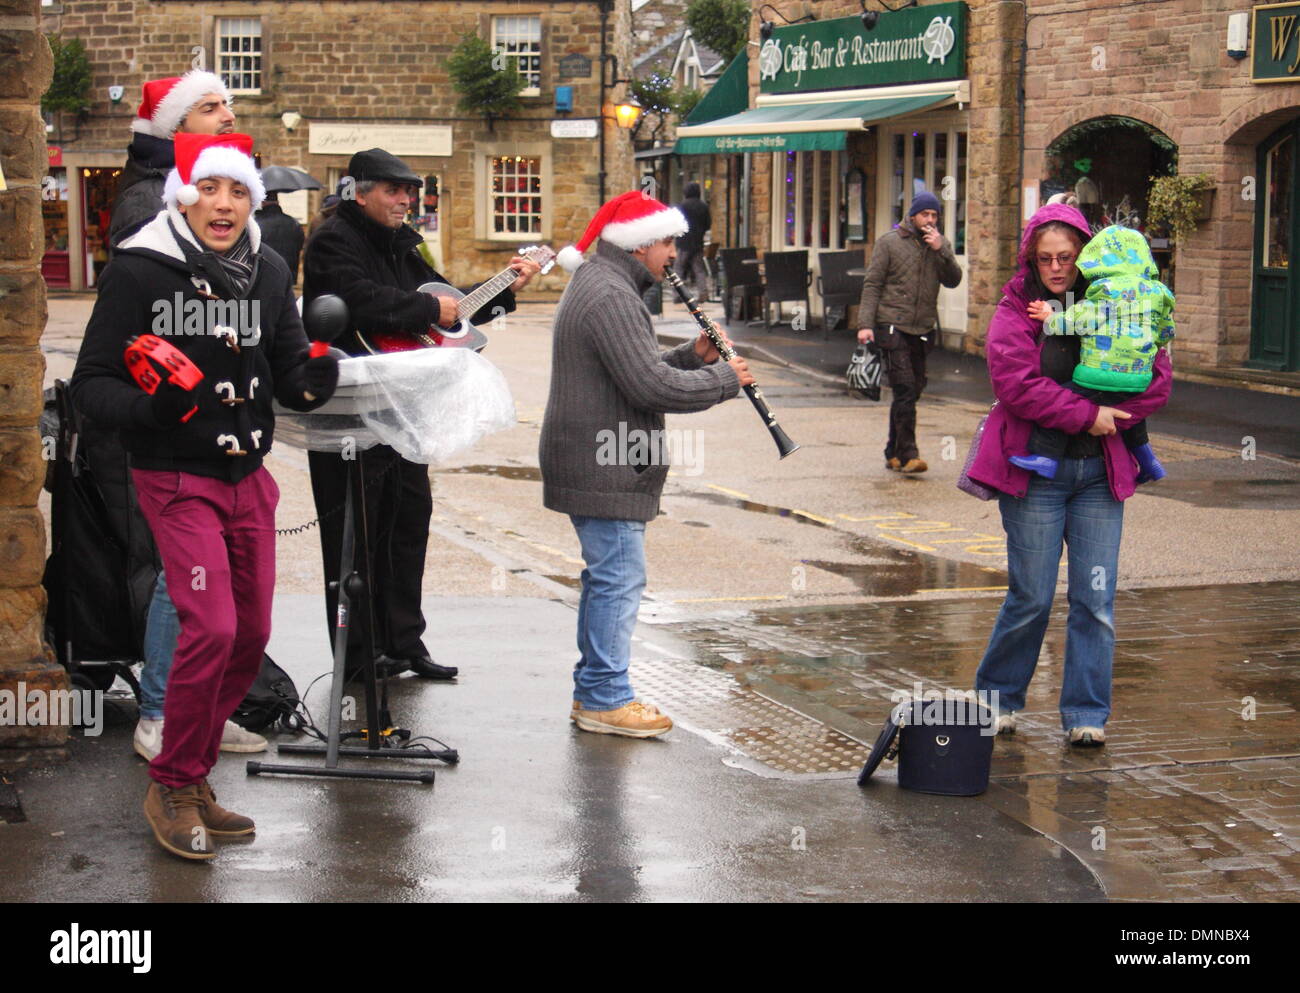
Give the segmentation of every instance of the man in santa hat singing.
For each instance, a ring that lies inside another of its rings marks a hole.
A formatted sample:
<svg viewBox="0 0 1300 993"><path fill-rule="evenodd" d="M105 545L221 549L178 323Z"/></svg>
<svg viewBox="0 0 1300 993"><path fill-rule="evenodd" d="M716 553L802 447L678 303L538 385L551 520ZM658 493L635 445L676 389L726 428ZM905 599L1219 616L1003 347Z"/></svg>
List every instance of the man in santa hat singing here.
<svg viewBox="0 0 1300 993"><path fill-rule="evenodd" d="M233 133L235 123L230 94L224 82L212 72L193 70L182 76L149 81L144 84L142 100L131 126L133 136L113 207L110 225L110 243L115 246L154 218L161 207L163 188L167 175L174 165L173 136L178 133L215 135Z"/></svg>
<svg viewBox="0 0 1300 993"><path fill-rule="evenodd" d="M546 508L569 515L580 541L584 563L578 619L578 650L571 718L581 730L641 738L655 737L672 729L672 721L653 706L636 701L628 675L631 637L645 580L644 537L646 523L656 517L668 467L663 445L664 413L702 411L734 396L754 380L740 356L724 364L706 335L661 353L642 296L673 265L676 239L689 228L681 212L634 190L613 199L599 209L578 245L562 249L558 261L574 274L558 306L554 325L552 376L539 450ZM617 451L611 439L637 439L626 451ZM597 239L595 258L584 264L582 254Z"/></svg>
<svg viewBox="0 0 1300 993"><path fill-rule="evenodd" d="M164 185L165 210L121 246L103 274L70 387L75 404L101 423L118 428L129 457L137 496L162 558L181 623L164 705L166 729L159 754L151 760L144 815L161 847L187 860L214 858L213 839L253 834L253 820L220 807L206 778L217 760L224 725L257 676L269 637L275 569L274 515L279 489L261 462L271 446L275 424L271 398L294 410L313 410L333 395L339 365L332 355L311 356L286 266L277 254L261 252L260 233L250 214L266 196L252 158L252 138L242 134L176 135L176 164ZM135 383L123 355L132 338L152 330L199 369L203 379L187 388L163 368L152 367L165 378L150 395Z"/></svg>

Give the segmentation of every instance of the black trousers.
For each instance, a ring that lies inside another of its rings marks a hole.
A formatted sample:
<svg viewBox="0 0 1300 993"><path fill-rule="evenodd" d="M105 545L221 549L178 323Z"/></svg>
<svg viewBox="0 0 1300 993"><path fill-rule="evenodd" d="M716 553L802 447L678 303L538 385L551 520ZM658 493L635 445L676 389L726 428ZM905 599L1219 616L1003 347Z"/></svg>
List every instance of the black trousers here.
<svg viewBox="0 0 1300 993"><path fill-rule="evenodd" d="M427 466L407 461L386 445L357 453L365 481L366 525L371 556L363 573L369 581L371 611L355 611L349 627L348 664L358 666L362 663L363 626L374 620L373 639L376 652L400 659L429 654L421 639L426 626L421 607L421 594L432 502ZM310 477L318 516L330 515L319 524L326 588L327 625L332 646L336 622L337 595L328 585L339 578L344 514L336 509L345 503L350 463L337 454L309 451ZM356 555L362 554L360 513L356 514Z"/></svg>
<svg viewBox="0 0 1300 993"><path fill-rule="evenodd" d="M1045 428L1035 424L1029 441L1029 453L1059 460L1066 457L1070 436L1061 430ZM1071 382L1063 385L1073 392L1094 403L1109 406L1141 396L1141 392L1105 391L1089 389ZM1142 421L1130 428L1124 429L1122 420L1117 420L1116 425L1127 448L1131 450L1147 444L1149 440L1146 422Z"/></svg>
<svg viewBox="0 0 1300 993"><path fill-rule="evenodd" d="M885 450L885 459L896 458L904 463L919 456L916 438L916 404L926 384L926 361L928 353L933 347L933 334L920 336L886 328L876 329L875 341L882 350L882 359L893 396L890 408L888 441Z"/></svg>

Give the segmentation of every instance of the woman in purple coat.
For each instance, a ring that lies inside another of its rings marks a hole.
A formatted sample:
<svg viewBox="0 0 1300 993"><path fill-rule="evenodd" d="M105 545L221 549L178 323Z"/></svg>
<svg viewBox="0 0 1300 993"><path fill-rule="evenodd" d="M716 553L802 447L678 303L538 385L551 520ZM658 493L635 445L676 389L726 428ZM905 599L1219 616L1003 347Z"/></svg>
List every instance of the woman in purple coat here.
<svg viewBox="0 0 1300 993"><path fill-rule="evenodd" d="M1000 492L999 505L1007 537L1009 588L976 677L976 690L998 694L998 732L1013 732L1038 660L1053 601L1063 542L1068 546L1068 613L1065 662L1060 704L1062 724L1072 745L1101 746L1111 707L1111 677L1114 643L1113 611L1124 500L1133 494L1139 467L1117 432L1117 420L1127 427L1159 410L1168 400L1173 375L1166 350L1158 353L1149 390L1115 407L1099 406L1067 389L1079 350L1079 338L1042 335L1042 323L1029 317L1029 305L1038 299L1068 306L1067 293L1081 299L1087 286L1074 263L1091 233L1080 211L1060 203L1040 208L1024 229L1017 274L1007 283L989 327L985 351L996 400L969 476ZM1049 480L1008 463L1009 456L1027 454L1033 424L1065 431L1071 439L1056 479Z"/></svg>

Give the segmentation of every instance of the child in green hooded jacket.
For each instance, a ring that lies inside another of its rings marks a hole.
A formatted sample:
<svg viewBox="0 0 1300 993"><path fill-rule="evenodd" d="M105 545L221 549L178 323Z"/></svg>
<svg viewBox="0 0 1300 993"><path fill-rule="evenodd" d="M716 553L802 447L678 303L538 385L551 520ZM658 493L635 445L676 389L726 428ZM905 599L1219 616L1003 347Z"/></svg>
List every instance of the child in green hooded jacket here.
<svg viewBox="0 0 1300 993"><path fill-rule="evenodd" d="M1044 321L1045 335L1080 335L1080 358L1068 388L1091 401L1110 406L1142 394L1150 384L1157 352L1174 337L1173 293L1155 277L1159 274L1145 237L1133 229L1112 225L1099 232L1083 247L1078 259L1079 271L1091 281L1084 299L1059 312L1043 300L1030 305L1030 317ZM1059 461L1065 455L1068 437L1063 431L1035 426L1029 445L1030 455L1009 457L1009 462L1050 479L1055 476ZM1161 479L1167 474L1150 447L1145 421L1121 431L1127 446L1140 464L1139 483Z"/></svg>

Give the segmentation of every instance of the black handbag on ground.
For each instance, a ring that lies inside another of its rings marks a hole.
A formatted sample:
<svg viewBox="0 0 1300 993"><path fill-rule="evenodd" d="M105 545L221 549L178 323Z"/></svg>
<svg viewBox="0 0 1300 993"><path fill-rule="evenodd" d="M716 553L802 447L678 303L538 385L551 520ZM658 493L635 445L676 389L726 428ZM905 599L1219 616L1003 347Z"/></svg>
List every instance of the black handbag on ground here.
<svg viewBox="0 0 1300 993"><path fill-rule="evenodd" d="M268 655L264 654L261 669L245 697L229 719L249 731L257 733L278 724L281 731L298 731L304 724L299 713L300 701L298 692L290 676L281 669Z"/></svg>
<svg viewBox="0 0 1300 993"><path fill-rule="evenodd" d="M996 719L987 708L967 699L945 699L939 700L916 700L902 704L892 710L858 778L858 786L864 786L883 760L898 755L898 782L900 787L915 791L942 795L967 796L983 793L988 785Z"/></svg>

